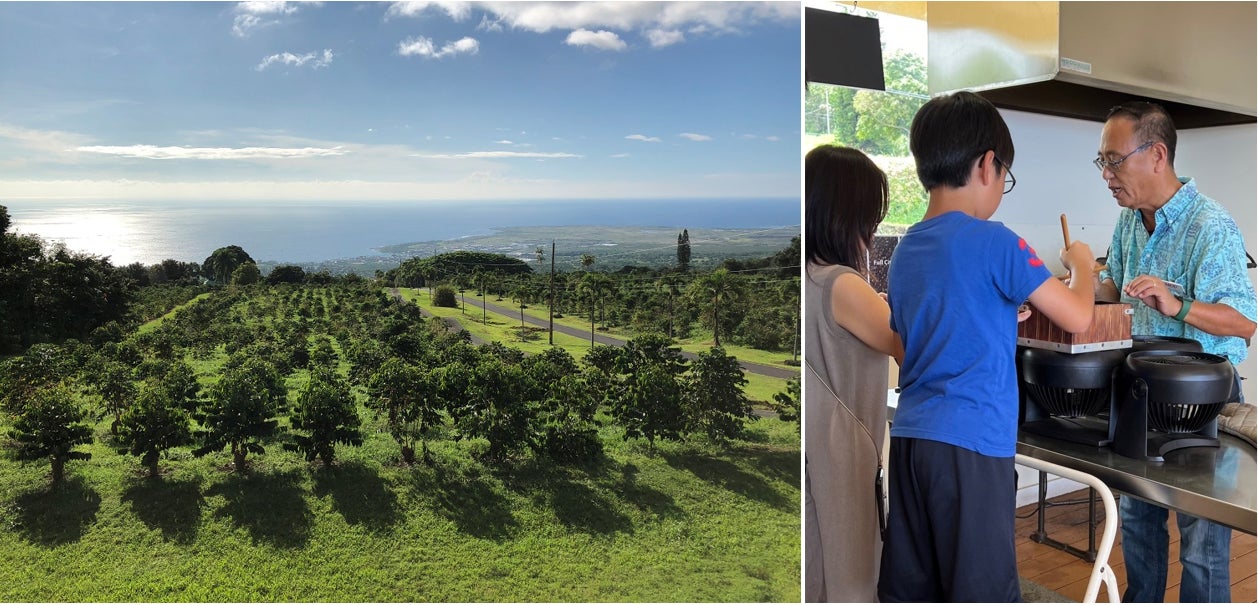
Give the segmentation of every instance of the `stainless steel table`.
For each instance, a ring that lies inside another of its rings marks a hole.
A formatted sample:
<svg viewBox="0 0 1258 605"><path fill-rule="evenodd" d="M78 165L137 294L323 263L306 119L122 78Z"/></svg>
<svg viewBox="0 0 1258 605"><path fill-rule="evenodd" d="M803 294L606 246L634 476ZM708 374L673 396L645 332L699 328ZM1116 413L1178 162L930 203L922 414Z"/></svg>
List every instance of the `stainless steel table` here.
<svg viewBox="0 0 1258 605"><path fill-rule="evenodd" d="M1170 452L1163 463L1152 463L1133 459L1114 453L1108 448L1094 448L1019 431L1017 453L1096 476L1114 491L1223 524L1252 535L1258 530L1258 467L1253 446L1231 435L1219 432L1220 448L1187 448Z"/></svg>

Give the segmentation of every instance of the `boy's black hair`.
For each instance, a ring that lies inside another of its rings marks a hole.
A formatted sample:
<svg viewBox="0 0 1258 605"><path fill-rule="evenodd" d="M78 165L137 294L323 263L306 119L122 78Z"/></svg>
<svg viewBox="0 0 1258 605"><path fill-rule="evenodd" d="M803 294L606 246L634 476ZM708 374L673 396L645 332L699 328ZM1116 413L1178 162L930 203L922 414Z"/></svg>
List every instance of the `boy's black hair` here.
<svg viewBox="0 0 1258 605"><path fill-rule="evenodd" d="M985 99L966 90L951 94L935 97L921 107L912 121L910 133L910 149L916 162L917 175L926 191L942 186L958 188L968 183L974 160L991 149L1006 169L1011 169L1014 161L1014 146L1007 125L995 107Z"/></svg>
<svg viewBox="0 0 1258 605"><path fill-rule="evenodd" d="M1129 118L1137 123L1133 133L1139 144L1149 141L1162 142L1167 148L1168 164L1173 167L1177 142L1177 133L1172 119L1167 111L1159 104L1142 101L1132 101L1115 106L1110 109L1106 117L1106 122L1117 116Z"/></svg>
<svg viewBox="0 0 1258 605"><path fill-rule="evenodd" d="M868 157L858 150L834 145L822 145L810 151L805 158L805 224L804 255L806 260L820 264L849 266L864 275L868 274L867 251L879 223L885 218L889 208L889 189L887 177Z"/></svg>

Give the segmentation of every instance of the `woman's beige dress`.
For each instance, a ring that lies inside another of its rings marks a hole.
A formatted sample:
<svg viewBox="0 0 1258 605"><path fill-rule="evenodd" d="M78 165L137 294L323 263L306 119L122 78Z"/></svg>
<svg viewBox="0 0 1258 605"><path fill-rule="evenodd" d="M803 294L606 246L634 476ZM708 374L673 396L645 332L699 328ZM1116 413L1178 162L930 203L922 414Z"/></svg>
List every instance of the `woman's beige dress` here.
<svg viewBox="0 0 1258 605"><path fill-rule="evenodd" d="M825 266L808 263L805 281L806 360L805 376L805 601L875 602L882 543L879 536L874 489L878 452L884 440L889 357L870 348L838 324L831 310L831 293L834 281L840 274L856 272L846 266ZM835 400L836 394L872 433L872 438Z"/></svg>

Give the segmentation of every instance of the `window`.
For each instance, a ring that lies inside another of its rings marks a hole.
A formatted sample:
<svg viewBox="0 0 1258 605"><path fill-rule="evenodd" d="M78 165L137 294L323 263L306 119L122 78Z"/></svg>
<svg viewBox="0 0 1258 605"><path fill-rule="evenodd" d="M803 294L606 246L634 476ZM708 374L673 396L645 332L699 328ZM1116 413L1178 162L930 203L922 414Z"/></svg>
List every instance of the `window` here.
<svg viewBox="0 0 1258 605"><path fill-rule="evenodd" d="M805 126L804 136L805 152L818 145L831 143L861 149L887 174L890 186L890 211L879 229L880 234L902 233L910 225L919 221L926 210L927 196L916 176L915 164L909 150L909 129L913 116L928 98L926 76L926 21L837 4L816 7L879 18L881 33L886 91L875 91L824 84L809 83L806 90L804 114Z"/></svg>

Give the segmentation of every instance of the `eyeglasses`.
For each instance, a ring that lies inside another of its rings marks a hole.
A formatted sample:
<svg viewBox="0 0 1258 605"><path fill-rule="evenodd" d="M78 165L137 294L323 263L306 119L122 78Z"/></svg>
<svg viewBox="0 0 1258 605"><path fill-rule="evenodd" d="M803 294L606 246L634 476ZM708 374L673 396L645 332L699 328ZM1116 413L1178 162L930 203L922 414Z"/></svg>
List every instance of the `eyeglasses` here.
<svg viewBox="0 0 1258 605"><path fill-rule="evenodd" d="M1110 161L1106 160L1099 156L1092 162L1100 171L1104 171L1108 167L1113 172L1117 172L1121 164L1131 156L1150 147L1155 141L1147 141L1129 153L1116 160Z"/></svg>
<svg viewBox="0 0 1258 605"><path fill-rule="evenodd" d="M1001 160L997 156L993 155L994 161L1000 164L1004 168L1006 173L1005 178L1005 186L1003 194L1009 194L1016 185L1016 179L1007 164Z"/></svg>

